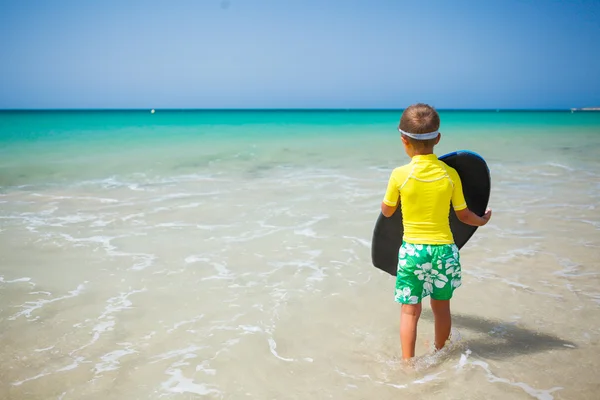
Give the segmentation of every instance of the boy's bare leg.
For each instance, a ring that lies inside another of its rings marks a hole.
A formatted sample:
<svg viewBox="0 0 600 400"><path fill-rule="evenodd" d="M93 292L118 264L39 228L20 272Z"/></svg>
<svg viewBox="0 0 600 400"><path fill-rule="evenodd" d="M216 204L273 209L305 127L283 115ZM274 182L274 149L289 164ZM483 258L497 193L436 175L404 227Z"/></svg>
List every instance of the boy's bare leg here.
<svg viewBox="0 0 600 400"><path fill-rule="evenodd" d="M402 353L402 359L407 360L414 357L417 331L417 325L422 309L422 304L421 303L413 305L402 304L401 313L400 333Z"/></svg>
<svg viewBox="0 0 600 400"><path fill-rule="evenodd" d="M431 307L434 315L435 325L435 347L437 351L443 348L450 334L451 328L450 300L439 300L431 299Z"/></svg>

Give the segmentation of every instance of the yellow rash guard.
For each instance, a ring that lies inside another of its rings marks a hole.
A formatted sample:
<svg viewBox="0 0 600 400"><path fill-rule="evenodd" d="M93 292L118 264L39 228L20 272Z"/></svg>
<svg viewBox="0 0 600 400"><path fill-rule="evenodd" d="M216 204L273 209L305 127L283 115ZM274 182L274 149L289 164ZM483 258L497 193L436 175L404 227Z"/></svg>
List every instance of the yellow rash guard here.
<svg viewBox="0 0 600 400"><path fill-rule="evenodd" d="M387 206L395 207L399 199L404 225L404 242L418 244L453 244L454 240L449 225L449 217L450 203L456 211L467 208L462 188L462 183L456 170L439 160L435 154L414 156L409 164L394 169L391 174L383 201Z"/></svg>

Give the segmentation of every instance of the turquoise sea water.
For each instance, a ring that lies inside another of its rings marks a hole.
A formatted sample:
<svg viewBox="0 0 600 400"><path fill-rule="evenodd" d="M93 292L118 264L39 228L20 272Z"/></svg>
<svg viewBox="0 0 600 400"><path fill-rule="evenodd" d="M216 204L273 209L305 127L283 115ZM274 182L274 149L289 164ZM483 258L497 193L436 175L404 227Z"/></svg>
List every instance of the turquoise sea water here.
<svg viewBox="0 0 600 400"><path fill-rule="evenodd" d="M439 155L460 149L475 151L487 160L492 175L491 222L478 230L461 251L462 283L452 300L453 340L441 353L431 353L434 327L427 300L418 328L415 367L406 369L400 361L399 306L394 301L394 279L371 266L370 249L372 232L391 169L407 161L396 129L401 111L142 111L0 111L0 399L62 399L317 398L353 399L402 397L437 399L597 399L600 344L600 112L555 111L440 111L442 139L435 152Z"/></svg>
<svg viewBox="0 0 600 400"><path fill-rule="evenodd" d="M0 186L4 188L21 185L69 182L135 173L166 174L219 169L230 170L233 165L241 167L251 164L266 167L289 164L331 167L338 165L385 165L397 161L404 161L396 129L401 111L158 111L154 114L144 111L0 111ZM443 139L436 152L441 153L463 148L479 152L490 162L569 159L573 162L593 161L600 150L600 112L540 111L441 111Z"/></svg>

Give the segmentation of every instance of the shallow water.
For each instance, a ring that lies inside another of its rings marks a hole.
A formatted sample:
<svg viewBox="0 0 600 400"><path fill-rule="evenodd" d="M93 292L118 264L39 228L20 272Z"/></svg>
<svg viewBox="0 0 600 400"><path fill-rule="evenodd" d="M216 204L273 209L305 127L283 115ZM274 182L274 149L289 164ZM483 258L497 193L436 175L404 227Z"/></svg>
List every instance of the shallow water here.
<svg viewBox="0 0 600 400"><path fill-rule="evenodd" d="M214 142L197 151L209 161L195 160L188 142L97 152L93 164L75 156L91 149L73 141L74 152L60 146L2 164L3 187L0 191L0 397L37 399L176 398L384 398L407 395L437 399L595 399L598 395L600 320L600 201L599 125L575 128L576 133L591 140L575 146L578 159L566 156L561 137L541 143L533 137L512 148L505 135L491 135L499 125L490 123L485 137L476 136L461 146L480 152L489 161L493 183L493 219L462 249L463 283L453 300L453 344L439 354L430 354L434 323L427 304L419 325L416 367L408 370L400 363L399 306L393 302L394 279L370 266L370 239L391 166L405 161L395 135L376 128L373 134L333 135L320 139L295 137L277 141L266 138ZM438 154L455 149L459 140L449 134ZM13 172L38 163L37 173L20 177ZM2 149L7 154L28 146L6 142ZM325 132L325 126L315 123L311 131Z"/></svg>

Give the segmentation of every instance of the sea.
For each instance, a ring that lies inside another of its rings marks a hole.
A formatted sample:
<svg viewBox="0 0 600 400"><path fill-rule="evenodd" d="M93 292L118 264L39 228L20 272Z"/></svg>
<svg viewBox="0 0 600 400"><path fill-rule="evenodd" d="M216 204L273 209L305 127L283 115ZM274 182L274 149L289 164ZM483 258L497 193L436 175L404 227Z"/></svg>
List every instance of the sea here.
<svg viewBox="0 0 600 400"><path fill-rule="evenodd" d="M460 250L464 281L452 299L453 328L450 342L442 351L432 352L434 324L428 300L418 325L416 357L409 366L402 362L399 335L400 305L394 301L394 278L372 266L370 249L373 230L391 169L408 162L397 131L401 110L135 110L0 111L0 399L342 399L600 399L600 111L440 110L442 138L435 151L438 156L457 150L475 151L487 161L492 179L491 220Z"/></svg>

